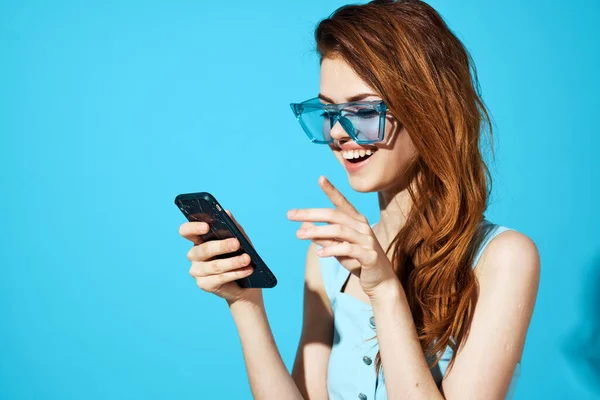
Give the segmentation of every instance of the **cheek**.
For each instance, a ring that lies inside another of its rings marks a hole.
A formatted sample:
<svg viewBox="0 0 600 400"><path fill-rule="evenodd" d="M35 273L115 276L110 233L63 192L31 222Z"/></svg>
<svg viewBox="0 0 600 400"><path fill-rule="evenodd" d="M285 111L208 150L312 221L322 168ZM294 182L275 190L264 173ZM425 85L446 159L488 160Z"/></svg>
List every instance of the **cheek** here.
<svg viewBox="0 0 600 400"><path fill-rule="evenodd" d="M403 159L410 160L417 152L411 139L406 130L402 130L401 134L398 139L394 144L392 151L398 158Z"/></svg>
<svg viewBox="0 0 600 400"><path fill-rule="evenodd" d="M408 133L403 129L394 142L392 148L385 150L385 155L382 159L385 169L384 174L396 177L402 176L404 172L417 153L413 143Z"/></svg>

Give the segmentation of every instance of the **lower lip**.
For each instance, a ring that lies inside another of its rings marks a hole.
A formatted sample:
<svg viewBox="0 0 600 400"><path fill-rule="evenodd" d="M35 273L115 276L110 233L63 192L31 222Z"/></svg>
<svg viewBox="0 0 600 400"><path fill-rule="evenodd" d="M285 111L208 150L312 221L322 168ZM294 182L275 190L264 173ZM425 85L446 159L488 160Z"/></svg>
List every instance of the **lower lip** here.
<svg viewBox="0 0 600 400"><path fill-rule="evenodd" d="M345 167L348 172L355 172L366 166L374 155L375 154L373 154L365 160L358 163L351 163L346 159L344 159L344 163Z"/></svg>

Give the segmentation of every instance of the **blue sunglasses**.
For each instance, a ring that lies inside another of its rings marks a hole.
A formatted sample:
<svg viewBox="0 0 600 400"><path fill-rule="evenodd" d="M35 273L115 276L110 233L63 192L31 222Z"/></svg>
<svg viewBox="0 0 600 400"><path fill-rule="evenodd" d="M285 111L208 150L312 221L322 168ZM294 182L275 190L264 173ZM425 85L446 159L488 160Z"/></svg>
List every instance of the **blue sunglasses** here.
<svg viewBox="0 0 600 400"><path fill-rule="evenodd" d="M359 101L336 104L323 104L320 99L317 97L300 103L290 103L291 108L304 131L313 143L322 144L328 144L333 142L331 135L331 130L338 121L346 133L358 144L367 144L383 141L384 135L387 106L382 100L370 101Z"/></svg>

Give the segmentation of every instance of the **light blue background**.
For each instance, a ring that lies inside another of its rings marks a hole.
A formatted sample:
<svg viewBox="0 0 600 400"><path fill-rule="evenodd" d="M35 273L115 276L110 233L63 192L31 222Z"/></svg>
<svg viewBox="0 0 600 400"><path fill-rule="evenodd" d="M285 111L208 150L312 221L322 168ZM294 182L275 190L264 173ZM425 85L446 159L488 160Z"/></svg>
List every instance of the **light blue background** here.
<svg viewBox="0 0 600 400"><path fill-rule="evenodd" d="M286 220L287 209L330 205L317 186L317 176L325 173L372 222L378 218L376 195L353 193L340 166L325 147L311 145L294 119L287 103L313 97L318 91L318 63L312 38L316 23L345 2L329 0L248 2L143 1L55 2L4 0L0 2L0 162L1 170L0 399L249 399L250 394L237 333L224 301L199 290L188 273L188 244L177 232L184 219L172 201L178 193L208 190L236 215L279 280L278 287L265 293L270 321L285 363L291 369L300 333L304 258L307 244L294 238L297 225ZM487 218L532 236L541 251L543 269L539 297L527 341L517 399L584 399L600 396L600 293L599 132L599 7L597 1L516 1L439 0L430 2L442 14L475 57L485 99L496 121L497 149L494 195Z"/></svg>

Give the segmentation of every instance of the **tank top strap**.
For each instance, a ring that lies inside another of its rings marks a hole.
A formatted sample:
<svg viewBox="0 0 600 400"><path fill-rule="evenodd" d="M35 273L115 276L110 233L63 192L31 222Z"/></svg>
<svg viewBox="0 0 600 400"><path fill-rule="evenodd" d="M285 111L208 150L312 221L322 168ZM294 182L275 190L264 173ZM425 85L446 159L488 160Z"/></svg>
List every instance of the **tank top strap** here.
<svg viewBox="0 0 600 400"><path fill-rule="evenodd" d="M472 267L475 268L478 262L486 248L489 243L497 236L505 231L514 230L514 229L499 225L493 223L487 220L482 221L483 227L483 238L474 257Z"/></svg>

